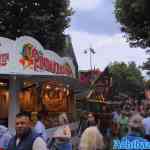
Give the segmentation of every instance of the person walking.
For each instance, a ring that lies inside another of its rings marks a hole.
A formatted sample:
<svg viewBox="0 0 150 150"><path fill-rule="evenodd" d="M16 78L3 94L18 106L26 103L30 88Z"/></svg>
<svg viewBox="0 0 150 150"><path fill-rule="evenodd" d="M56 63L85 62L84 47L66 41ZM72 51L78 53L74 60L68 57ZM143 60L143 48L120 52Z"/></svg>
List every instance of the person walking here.
<svg viewBox="0 0 150 150"><path fill-rule="evenodd" d="M119 133L120 135L118 136L122 137L126 135L128 131L128 118L125 110L124 109L121 113L121 115L118 120L119 126Z"/></svg>
<svg viewBox="0 0 150 150"><path fill-rule="evenodd" d="M83 112L80 117L79 124L77 131L77 134L80 138L81 136L84 131L88 126L87 113L85 112Z"/></svg>
<svg viewBox="0 0 150 150"><path fill-rule="evenodd" d="M136 148L127 147L130 145L127 144L126 146L125 143L130 143L131 145L132 141L134 144L134 142L139 143L144 143L148 141L146 140L142 137L143 131L143 125L142 120L143 122L143 117L141 115L137 114L134 115L130 117L132 118L129 119L128 128L129 126L129 131L127 135L127 136L122 137L121 141L120 142L120 143L124 143L124 148L120 148L122 149L125 149L132 150ZM115 145L115 143L113 149L117 149L119 150L121 149L117 147L119 145ZM143 150L142 148L137 146L136 149L137 150Z"/></svg>
<svg viewBox="0 0 150 150"><path fill-rule="evenodd" d="M2 125L0 125L0 150L7 150L8 146L8 144L12 136L11 135L7 127L6 127Z"/></svg>
<svg viewBox="0 0 150 150"><path fill-rule="evenodd" d="M48 142L48 136L46 132L45 126L43 122L42 117L40 113L38 113L37 116L37 121L34 127L35 132L40 134L42 138L43 138L45 142Z"/></svg>
<svg viewBox="0 0 150 150"><path fill-rule="evenodd" d="M85 130L82 135L80 140L79 149L80 150L103 150L104 148L104 144L103 137L99 130L97 126L96 120L93 114L91 113L88 115L89 119L89 127L86 129Z"/></svg>
<svg viewBox="0 0 150 150"><path fill-rule="evenodd" d="M119 134L119 123L118 122L121 114L120 109L117 109L113 111L112 114L112 135L114 138L118 136Z"/></svg>
<svg viewBox="0 0 150 150"><path fill-rule="evenodd" d="M54 133L53 138L55 140L55 144L57 148L57 150L72 150L72 145L70 141L71 139L71 130L68 124L68 119L66 114L64 113L63 113L59 115L58 120L59 118L59 123L60 127L58 127Z"/></svg>
<svg viewBox="0 0 150 150"><path fill-rule="evenodd" d="M20 113L16 115L16 134L17 135L13 136L8 145L8 149L6 150L47 150L47 148L46 144L42 138L41 139L40 135L35 132L31 129L31 125L30 116L28 113L22 112L24 113Z"/></svg>

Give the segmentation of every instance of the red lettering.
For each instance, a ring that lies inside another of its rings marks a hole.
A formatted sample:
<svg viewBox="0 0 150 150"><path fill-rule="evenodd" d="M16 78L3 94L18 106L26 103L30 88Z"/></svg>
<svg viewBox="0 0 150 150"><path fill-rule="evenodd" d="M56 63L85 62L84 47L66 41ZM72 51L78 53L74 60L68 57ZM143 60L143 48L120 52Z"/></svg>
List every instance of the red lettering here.
<svg viewBox="0 0 150 150"><path fill-rule="evenodd" d="M33 48L35 49L32 49L32 57L33 57L35 61L39 59L39 54L37 50L38 49Z"/></svg>
<svg viewBox="0 0 150 150"><path fill-rule="evenodd" d="M57 73L60 74L61 74L61 65L58 64L58 69Z"/></svg>
<svg viewBox="0 0 150 150"><path fill-rule="evenodd" d="M54 68L54 72L55 74L57 70L56 66L57 68L57 63L55 62L53 62Z"/></svg>
<svg viewBox="0 0 150 150"><path fill-rule="evenodd" d="M57 62L55 66L56 68L56 72L54 73L59 74L59 64Z"/></svg>
<svg viewBox="0 0 150 150"><path fill-rule="evenodd" d="M42 70L44 69L43 62L43 56L40 56L38 62L39 60L39 69Z"/></svg>
<svg viewBox="0 0 150 150"><path fill-rule="evenodd" d="M5 54L0 54L0 66L6 66L9 60L9 53L3 53Z"/></svg>
<svg viewBox="0 0 150 150"><path fill-rule="evenodd" d="M58 74L64 74L71 75L72 73L71 69L70 68L63 65L61 65L54 61L49 60L48 58L43 56L42 54L41 56L36 48L33 48L32 51L32 56L34 64L34 70L37 71L40 69L40 70L44 70L50 72ZM0 60L2 61L2 59L0 56Z"/></svg>
<svg viewBox="0 0 150 150"><path fill-rule="evenodd" d="M48 58L44 58L43 63L44 67L45 65L45 70L48 71L49 69L49 62Z"/></svg>
<svg viewBox="0 0 150 150"><path fill-rule="evenodd" d="M52 68L52 61L49 60L48 71L51 72Z"/></svg>
<svg viewBox="0 0 150 150"><path fill-rule="evenodd" d="M62 66L62 73L60 74L67 74L65 72L65 68L66 67Z"/></svg>
<svg viewBox="0 0 150 150"><path fill-rule="evenodd" d="M46 57L43 57L43 62L42 60L43 64L43 68L46 72L48 67L48 62Z"/></svg>
<svg viewBox="0 0 150 150"><path fill-rule="evenodd" d="M59 65L59 74L61 74L62 70L62 65Z"/></svg>

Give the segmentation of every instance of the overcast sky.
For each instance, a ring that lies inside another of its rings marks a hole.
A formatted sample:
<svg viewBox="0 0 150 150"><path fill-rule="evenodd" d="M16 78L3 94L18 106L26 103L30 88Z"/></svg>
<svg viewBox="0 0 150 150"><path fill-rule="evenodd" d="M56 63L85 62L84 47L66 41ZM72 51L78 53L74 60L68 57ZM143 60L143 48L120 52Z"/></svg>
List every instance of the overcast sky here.
<svg viewBox="0 0 150 150"><path fill-rule="evenodd" d="M141 65L143 61L145 61L147 56L145 54L144 50L137 48L129 48L128 43L126 43L126 41L123 37L122 33L120 31L119 25L115 19L115 17L113 11L113 0L71 0L71 5L74 10L75 10L75 14L72 17L71 26L66 32L70 34L72 39L74 49L77 59L79 67L79 69L83 70L91 68L90 67L89 58L89 54L84 54L84 50L89 48L90 45L95 49L96 53L92 58L92 63L96 68L100 68L100 70L103 70L106 66L112 62L117 61L122 61L129 62L134 61L138 64L136 65Z"/></svg>

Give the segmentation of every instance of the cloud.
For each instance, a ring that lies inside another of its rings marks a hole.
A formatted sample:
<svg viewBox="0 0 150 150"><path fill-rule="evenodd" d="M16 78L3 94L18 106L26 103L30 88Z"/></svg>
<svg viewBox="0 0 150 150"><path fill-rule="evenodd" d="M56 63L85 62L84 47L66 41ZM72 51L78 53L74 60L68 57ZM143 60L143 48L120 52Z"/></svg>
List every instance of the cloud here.
<svg viewBox="0 0 150 150"><path fill-rule="evenodd" d="M113 4L114 0L71 0L71 5L75 11L75 13L72 17L71 26L66 32L71 35L75 53L78 61L79 69L90 69L90 59L88 54L84 54L84 50L89 48L91 44L97 53L92 57L92 62L93 66L94 66L101 69L102 70L108 65L112 62L117 61L122 62L120 61L129 62L134 61L139 65L140 65L146 60L146 56L144 51L139 48L130 48L123 37L121 33L114 14L114 6Z"/></svg>
<svg viewBox="0 0 150 150"><path fill-rule="evenodd" d="M97 34L105 34L109 35L114 34L120 32L119 25L115 22L117 22L115 18L114 12L114 8L112 0L72 0L73 9L75 9L75 13L72 17L71 26L72 29L80 31L92 33ZM77 5L79 5L79 9L77 10L76 6ZM86 8L86 11L82 11L85 10ZM76 5L75 4L73 4L74 3L76 3Z"/></svg>
<svg viewBox="0 0 150 150"><path fill-rule="evenodd" d="M88 54L84 54L84 50L89 48L91 44L94 49L95 49L96 53L93 57L92 55L92 62L93 66L97 67L103 70L104 68L112 62L117 61L122 62L120 61L129 62L134 61L138 64L136 65L140 65L146 60L146 56L144 50L142 50L139 48L130 48L123 37L122 38L122 34L116 34L111 36L103 35L102 36L94 34L91 34L87 32L81 32L73 30L70 30L69 32L72 38L72 40L74 48L75 53L78 60L77 60L79 65L79 69L90 69L89 56Z"/></svg>
<svg viewBox="0 0 150 150"><path fill-rule="evenodd" d="M96 8L98 5L98 4L102 3L100 2L104 0L71 0L71 7L75 8L74 9L74 10L83 11L90 11Z"/></svg>

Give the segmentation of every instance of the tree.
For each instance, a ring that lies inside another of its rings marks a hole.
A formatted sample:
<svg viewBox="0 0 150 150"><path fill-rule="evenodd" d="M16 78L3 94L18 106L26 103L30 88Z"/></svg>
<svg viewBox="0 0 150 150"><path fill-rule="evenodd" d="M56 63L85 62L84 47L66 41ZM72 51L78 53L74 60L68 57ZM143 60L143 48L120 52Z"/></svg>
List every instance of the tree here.
<svg viewBox="0 0 150 150"><path fill-rule="evenodd" d="M116 0L115 3L115 13L117 20L121 25L121 31L125 33L126 33L125 36L127 38L127 42L129 42L130 46L133 47L149 48L150 46L150 6L150 1L148 0ZM150 70L150 59L149 57L145 63L144 62L142 68L145 70ZM148 74L150 74L150 71L148 71ZM148 52L149 55L149 49L147 52Z"/></svg>
<svg viewBox="0 0 150 150"><path fill-rule="evenodd" d="M120 94L118 93L123 93L129 95L129 96L138 98L140 95L140 93L144 91L144 83L143 78L141 72L134 62L132 62L128 64L122 63L124 62L118 63L120 62L116 62L110 65L110 72L112 76L112 90L113 96L116 96Z"/></svg>
<svg viewBox="0 0 150 150"><path fill-rule="evenodd" d="M148 0L116 0L115 3L115 13L117 20L121 25L121 31L126 33L125 35L127 39L127 40L130 44L130 46L134 47L138 47L145 48L150 47L150 8L150 1Z"/></svg>
<svg viewBox="0 0 150 150"><path fill-rule="evenodd" d="M65 39L64 30L69 26L70 18L71 14L72 16L72 10L69 6L69 0L24 0L26 1L20 0L1 0L0 3L0 36L2 36L13 39L22 35L28 35L33 37L40 41L41 43L45 48L58 51L63 49L65 46Z"/></svg>

